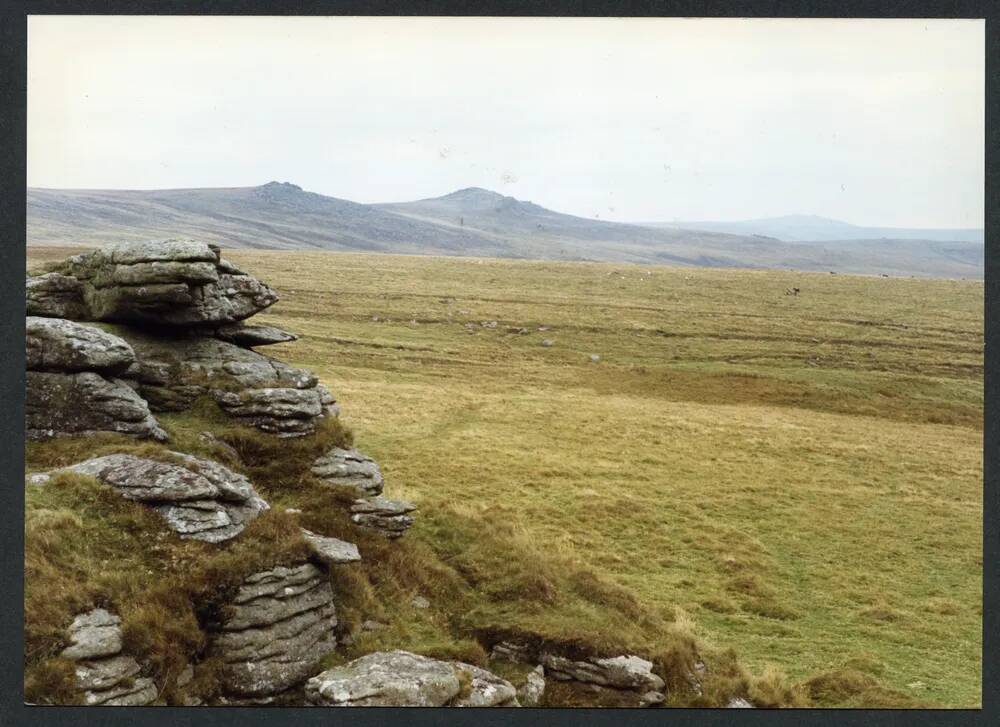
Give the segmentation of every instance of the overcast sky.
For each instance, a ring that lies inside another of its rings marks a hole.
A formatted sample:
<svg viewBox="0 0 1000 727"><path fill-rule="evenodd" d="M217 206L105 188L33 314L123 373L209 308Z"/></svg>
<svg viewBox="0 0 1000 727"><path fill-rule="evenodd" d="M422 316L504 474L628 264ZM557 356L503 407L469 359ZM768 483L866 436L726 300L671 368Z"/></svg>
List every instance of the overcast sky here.
<svg viewBox="0 0 1000 727"><path fill-rule="evenodd" d="M28 186L136 189L256 185L272 180L291 181L308 190L362 202L400 201L436 196L464 187L480 186L564 212L613 220L735 220L798 213L829 216L858 224L919 227L981 227L983 219L984 109L984 27L982 21L892 20L298 18L120 17L41 16L28 19Z"/></svg>

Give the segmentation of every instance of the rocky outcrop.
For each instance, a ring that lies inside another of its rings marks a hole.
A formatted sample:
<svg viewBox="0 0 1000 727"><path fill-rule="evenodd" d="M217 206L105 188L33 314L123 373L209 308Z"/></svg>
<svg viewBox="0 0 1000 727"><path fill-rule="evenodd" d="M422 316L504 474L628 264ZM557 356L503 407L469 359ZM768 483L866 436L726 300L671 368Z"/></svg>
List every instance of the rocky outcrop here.
<svg viewBox="0 0 1000 727"><path fill-rule="evenodd" d="M163 332L157 335L117 326L116 331L131 344L137 360L126 374L137 382L138 391L154 411L181 411L187 409L199 396L211 396L226 413L241 422L278 435L295 436L310 433L322 417L338 415L334 398L313 374L250 350L215 338Z"/></svg>
<svg viewBox="0 0 1000 727"><path fill-rule="evenodd" d="M376 462L356 449L334 448L314 461L311 469L312 473L322 480L323 484L336 489L340 489L359 498L363 498L380 495L383 491L384 481L380 468Z"/></svg>
<svg viewBox="0 0 1000 727"><path fill-rule="evenodd" d="M392 539L401 537L414 521L413 517L408 514L417 508L414 504L404 501L394 501L381 496L357 499L350 508L352 513L351 520L362 527L373 530L387 538Z"/></svg>
<svg viewBox="0 0 1000 727"><path fill-rule="evenodd" d="M64 435L82 435L100 432L113 432L166 441L167 435L152 415L147 404L121 376L135 361L134 352L127 342L102 330L63 319L30 317L26 318L26 434L29 439L43 439Z"/></svg>
<svg viewBox="0 0 1000 727"><path fill-rule="evenodd" d="M575 681L622 690L634 691L642 695L642 702L647 705L662 702L665 698L662 692L664 685L663 680L652 672L652 662L634 655L625 655L607 658L592 657L585 660L575 660L549 653L541 654L540 660L547 676L562 681Z"/></svg>
<svg viewBox="0 0 1000 727"><path fill-rule="evenodd" d="M336 648L335 630L337 622L333 591L325 575L313 565L307 563L291 567L281 566L247 577L227 610L229 614L222 622L212 626L211 652L221 657L223 664L221 679L226 692L243 697L267 697L279 694L303 682L316 671L322 658Z"/></svg>
<svg viewBox="0 0 1000 727"><path fill-rule="evenodd" d="M321 418L338 415L334 396L310 373L254 352L251 347L296 340L296 336L273 326L247 325L243 320L275 303L277 296L270 287L221 258L218 247L191 240L117 243L67 259L46 274L26 279L26 294L29 317L28 370L61 374L98 373L106 379L29 376L29 436L107 430L150 436L163 433L148 422L150 411L184 411L200 396L211 396L226 413L242 422L284 437L311 433ZM56 319L115 322L114 334L87 327ZM73 415L47 414L49 408L57 412L85 412L76 423Z"/></svg>
<svg viewBox="0 0 1000 727"><path fill-rule="evenodd" d="M169 526L182 537L211 542L220 542L236 536L268 506L258 495L247 478L215 462L173 452L171 462L142 458L127 454L114 454L92 459L61 469L34 475L30 479L31 484L44 485L55 473L68 471L95 477L129 499L142 502L156 509L166 520Z"/></svg>
<svg viewBox="0 0 1000 727"><path fill-rule="evenodd" d="M230 324L244 319L276 303L277 295L268 286L222 259L218 247L186 238L162 241L117 243L69 258L39 280L28 280L28 314L60 317L78 320L123 321L176 325Z"/></svg>
<svg viewBox="0 0 1000 727"><path fill-rule="evenodd" d="M342 666L327 670L308 680L305 687L306 697L313 704L327 706L439 707L444 706L516 706L516 692L510 683L481 668L459 662L446 662L404 651L397 651L371 653Z"/></svg>
<svg viewBox="0 0 1000 727"><path fill-rule="evenodd" d="M78 687L83 691L84 704L88 706L141 706L150 704L157 698L158 692L152 679L137 676L142 671L139 663L131 656L122 654L121 619L101 608L76 616L67 633L72 644L61 653L62 657L76 662L75 673Z"/></svg>
<svg viewBox="0 0 1000 727"><path fill-rule="evenodd" d="M319 535L306 529L302 529L303 537L312 549L315 559L327 566L357 562L362 559L355 544L332 537Z"/></svg>

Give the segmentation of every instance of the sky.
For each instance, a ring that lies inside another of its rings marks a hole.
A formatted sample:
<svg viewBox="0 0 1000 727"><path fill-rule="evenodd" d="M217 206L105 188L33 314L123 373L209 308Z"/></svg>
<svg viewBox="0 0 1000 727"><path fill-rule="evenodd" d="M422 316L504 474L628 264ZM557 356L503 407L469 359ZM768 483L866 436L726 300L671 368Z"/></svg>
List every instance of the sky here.
<svg viewBox="0 0 1000 727"><path fill-rule="evenodd" d="M97 16L31 16L28 25L28 187L140 189L255 186L272 180L292 182L310 191L360 202L408 201L476 185L569 214L619 221L738 220L793 214L816 214L864 225L911 227L982 227L984 199L984 24L980 20L337 18Z"/></svg>

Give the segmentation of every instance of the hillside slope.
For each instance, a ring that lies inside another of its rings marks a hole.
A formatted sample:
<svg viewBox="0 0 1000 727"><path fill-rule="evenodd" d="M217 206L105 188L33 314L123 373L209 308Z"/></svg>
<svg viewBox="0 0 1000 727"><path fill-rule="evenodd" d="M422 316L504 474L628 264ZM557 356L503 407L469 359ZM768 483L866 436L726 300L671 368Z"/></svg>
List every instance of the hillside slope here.
<svg viewBox="0 0 1000 727"><path fill-rule="evenodd" d="M903 239L944 242L983 243L984 233L983 229L902 228L857 226L846 222L814 215L789 215L778 217L738 221L690 221L641 223L645 226L661 229L692 228L741 235L762 235L785 241L832 242L843 240L899 240Z"/></svg>
<svg viewBox="0 0 1000 727"><path fill-rule="evenodd" d="M28 189L27 200L27 243L32 245L101 244L111 241L190 236L226 247L274 249L309 249L557 260L579 260L725 267L774 268L861 273L950 277L983 277L982 247L948 242L946 251L930 246L814 244L789 243L767 237L688 229L661 229L575 217L479 188L463 189L442 197L402 203L362 204L309 192L293 184L272 182L256 187L128 191Z"/></svg>

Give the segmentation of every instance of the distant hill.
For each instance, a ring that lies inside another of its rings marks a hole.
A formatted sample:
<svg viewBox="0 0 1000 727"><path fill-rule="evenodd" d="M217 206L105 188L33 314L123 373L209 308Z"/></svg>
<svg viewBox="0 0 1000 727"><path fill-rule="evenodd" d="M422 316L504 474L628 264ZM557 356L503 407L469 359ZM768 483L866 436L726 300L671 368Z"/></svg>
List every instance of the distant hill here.
<svg viewBox="0 0 1000 727"><path fill-rule="evenodd" d="M862 227L841 221L813 215L790 215L786 216L752 220L727 222L713 221L691 221L640 223L645 226L661 229L689 228L743 235L762 235L789 242L798 241L814 242L887 239L898 240L906 239L931 241L984 243L984 230L971 228L963 229Z"/></svg>
<svg viewBox="0 0 1000 727"><path fill-rule="evenodd" d="M560 260L585 260L721 267L780 268L879 274L961 277L983 277L982 245L969 247L957 242L942 246L836 243L820 245L791 243L755 234L735 234L722 231L641 226L583 218L564 214L480 188L467 188L441 197L401 203L363 204L308 192L293 184L272 182L255 187L154 190L64 190L28 188L27 196L27 241L29 245L66 244L100 245L110 241L190 236L227 247L339 250Z"/></svg>

